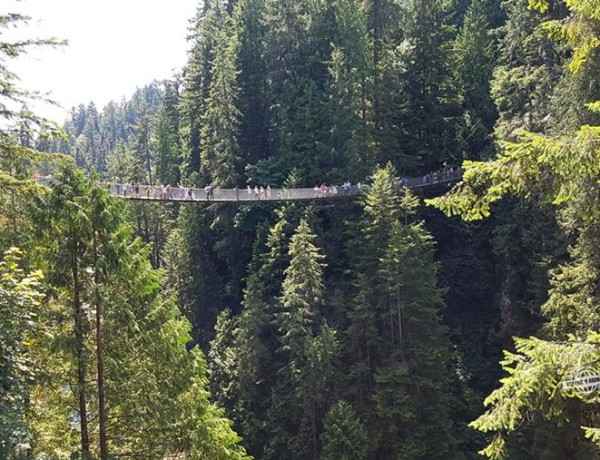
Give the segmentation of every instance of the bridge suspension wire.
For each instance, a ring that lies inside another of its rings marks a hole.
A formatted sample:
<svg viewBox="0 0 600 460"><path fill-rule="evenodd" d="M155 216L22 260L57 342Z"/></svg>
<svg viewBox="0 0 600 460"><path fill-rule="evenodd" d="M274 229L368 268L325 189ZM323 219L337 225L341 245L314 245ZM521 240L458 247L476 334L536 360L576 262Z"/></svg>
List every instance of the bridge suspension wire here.
<svg viewBox="0 0 600 460"><path fill-rule="evenodd" d="M152 185L125 183L98 183L107 188L110 196L123 199L146 201L170 201L186 203L199 202L229 203L236 202L291 201L301 201L342 199L359 196L369 189L368 185L347 183L340 186L324 186L309 188L252 188L228 189L208 186L204 189L191 187ZM398 185L412 189L417 189L439 184L456 181L462 179L462 171L459 167L431 173L424 176L400 179ZM57 182L54 178L48 177L36 177L36 182L42 185L50 185Z"/></svg>

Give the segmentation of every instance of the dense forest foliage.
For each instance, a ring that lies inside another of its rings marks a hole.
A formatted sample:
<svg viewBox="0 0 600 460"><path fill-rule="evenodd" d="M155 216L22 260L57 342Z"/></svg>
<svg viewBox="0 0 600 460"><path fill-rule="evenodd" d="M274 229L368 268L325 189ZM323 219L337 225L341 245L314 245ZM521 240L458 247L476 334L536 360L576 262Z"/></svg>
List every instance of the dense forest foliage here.
<svg viewBox="0 0 600 460"><path fill-rule="evenodd" d="M0 458L239 459L291 460L494 459L600 459L599 390L580 391L564 382L600 374L600 260L597 253L600 236L600 2L592 0L204 0L191 21L187 66L170 80L148 83L130 97L99 109L92 103L74 108L60 129L27 109L31 96L19 88L9 61L33 46L58 46L55 41L0 42L0 367ZM312 187L317 184L368 183L367 191L356 200L237 204L118 201L96 184L104 182L223 187ZM462 165L464 179L453 186L438 184L416 191L400 187L400 178ZM28 20L19 15L0 14L0 32ZM34 174L52 174L57 180L49 188L35 185Z"/></svg>

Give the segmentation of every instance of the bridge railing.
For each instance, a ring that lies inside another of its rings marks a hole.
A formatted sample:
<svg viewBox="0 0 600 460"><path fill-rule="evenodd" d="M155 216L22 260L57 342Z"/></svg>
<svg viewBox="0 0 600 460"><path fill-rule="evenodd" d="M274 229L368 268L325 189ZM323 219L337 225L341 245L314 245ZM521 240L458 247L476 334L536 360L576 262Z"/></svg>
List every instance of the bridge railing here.
<svg viewBox="0 0 600 460"><path fill-rule="evenodd" d="M344 197L355 196L365 192L370 188L366 185L355 185L285 189L259 189L255 188L237 189L226 189L215 187L210 191L200 188L195 188L122 183L111 183L99 182L99 186L106 187L111 196L129 199L148 200L183 201L247 202L268 201L283 201L344 198ZM399 182L399 187L419 188L461 179L463 171L459 168L439 171L419 177L401 178ZM53 185L59 182L51 176L36 177L36 181L43 185Z"/></svg>
<svg viewBox="0 0 600 460"><path fill-rule="evenodd" d="M230 189L214 188L209 192L204 189L197 188L169 187L112 183L106 185L111 196L133 199L148 200L187 201L224 201L233 202L237 201L244 202L269 201L308 200L321 198L339 198L356 195L365 190L366 186L359 188L355 185L346 188L332 186L325 189L320 188L268 189L258 190L252 189Z"/></svg>

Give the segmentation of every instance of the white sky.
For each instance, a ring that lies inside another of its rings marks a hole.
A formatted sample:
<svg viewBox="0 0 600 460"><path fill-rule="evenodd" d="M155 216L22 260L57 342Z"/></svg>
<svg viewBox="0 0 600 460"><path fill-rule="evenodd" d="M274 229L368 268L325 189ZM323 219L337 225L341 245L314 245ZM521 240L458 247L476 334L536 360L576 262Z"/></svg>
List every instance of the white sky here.
<svg viewBox="0 0 600 460"><path fill-rule="evenodd" d="M22 27L3 33L3 41L13 36L33 38L55 37L68 40L69 44L61 49L40 49L12 62L9 66L21 79L21 86L31 90L50 92L50 97L61 104L61 109L46 106L35 108L36 113L63 122L72 106L93 101L100 111L110 100L120 101L124 97L129 97L136 89L156 79L169 78L185 64L188 46L186 40L190 23L199 4L198 0L0 0L0 13L21 13L32 17L29 27Z"/></svg>

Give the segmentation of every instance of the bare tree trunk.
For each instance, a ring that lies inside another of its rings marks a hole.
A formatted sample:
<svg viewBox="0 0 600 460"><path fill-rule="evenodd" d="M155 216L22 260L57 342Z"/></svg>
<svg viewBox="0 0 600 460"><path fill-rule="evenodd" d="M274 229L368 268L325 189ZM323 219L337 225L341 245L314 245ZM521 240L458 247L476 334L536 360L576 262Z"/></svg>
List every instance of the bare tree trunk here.
<svg viewBox="0 0 600 460"><path fill-rule="evenodd" d="M382 57L383 23L383 0L372 0L372 17L373 39L373 64L375 91L373 103L374 115L374 123L376 129L381 128L383 119L381 111L381 104L380 100L381 96L381 84L380 66Z"/></svg>
<svg viewBox="0 0 600 460"><path fill-rule="evenodd" d="M90 456L90 445L88 423L85 372L85 365L83 349L84 345L83 322L83 314L80 296L80 288L78 272L78 264L77 257L78 245L76 242L72 252L72 260L71 264L73 283L73 300L75 328L75 338L77 369L77 390L78 396L82 455L85 458Z"/></svg>
<svg viewBox="0 0 600 460"><path fill-rule="evenodd" d="M94 227L93 232L94 268L94 301L96 312L96 322L97 368L98 401L99 405L99 432L100 450L101 460L109 460L108 450L106 431L106 425L107 417L105 401L104 380L104 354L102 330L102 304L100 296L99 287L98 258L96 232Z"/></svg>

